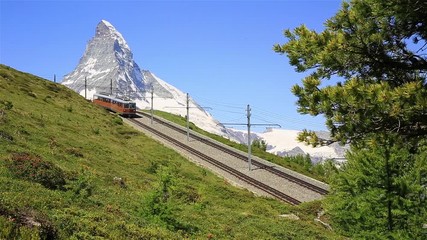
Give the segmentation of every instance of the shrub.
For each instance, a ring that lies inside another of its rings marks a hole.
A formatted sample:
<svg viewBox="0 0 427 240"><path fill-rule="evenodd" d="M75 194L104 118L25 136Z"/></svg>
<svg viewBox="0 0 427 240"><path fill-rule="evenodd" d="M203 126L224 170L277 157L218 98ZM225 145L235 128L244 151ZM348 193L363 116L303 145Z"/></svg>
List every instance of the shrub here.
<svg viewBox="0 0 427 240"><path fill-rule="evenodd" d="M48 95L43 99L43 101L48 102L49 102L50 99L51 101L52 97Z"/></svg>
<svg viewBox="0 0 427 240"><path fill-rule="evenodd" d="M68 148L64 151L67 151L65 152L76 157L82 158L83 156L84 158L83 152L82 154L81 149L72 147L70 148Z"/></svg>
<svg viewBox="0 0 427 240"><path fill-rule="evenodd" d="M42 158L38 156L31 155L27 153L14 153L11 158L6 164L8 168L14 176L22 179L39 183L45 187L51 189L63 189L66 182L65 179L65 174L62 169L56 166L52 163L42 160Z"/></svg>
<svg viewBox="0 0 427 240"><path fill-rule="evenodd" d="M175 195L176 193L176 198L180 199L182 201L187 204L191 204L196 203L201 199L201 195L199 194L197 189L191 186L184 186L179 189L176 190Z"/></svg>
<svg viewBox="0 0 427 240"><path fill-rule="evenodd" d="M123 125L123 120L119 117L115 116L112 121L113 125Z"/></svg>
<svg viewBox="0 0 427 240"><path fill-rule="evenodd" d="M0 226L2 226L0 230L0 239L58 239L58 232L57 230L47 216L43 214L32 209L19 209L9 210L0 208Z"/></svg>
<svg viewBox="0 0 427 240"><path fill-rule="evenodd" d="M14 140L13 136L12 136L6 132L0 130L0 139L3 139L7 141L12 142Z"/></svg>
<svg viewBox="0 0 427 240"><path fill-rule="evenodd" d="M173 227L176 222L173 215L174 210L175 210L170 198L172 190L175 184L175 178L169 168L164 167L159 169L158 174L158 181L154 190L152 191L145 197L142 212L143 216L149 219L154 222L161 223L165 224L168 227Z"/></svg>
<svg viewBox="0 0 427 240"><path fill-rule="evenodd" d="M155 174L157 171L159 167L159 166L158 162L154 161L149 161L150 164L149 167L146 168L146 172L148 173Z"/></svg>
<svg viewBox="0 0 427 240"><path fill-rule="evenodd" d="M84 172L84 171L80 173L79 172L78 176L70 181L69 182L66 187L67 190L70 195L70 199L73 201L78 201L76 200L83 202L87 200L88 200L88 198L92 196L94 190L94 186L92 178L92 175L88 172Z"/></svg>
<svg viewBox="0 0 427 240"><path fill-rule="evenodd" d="M14 75L9 71L2 69L0 71L0 77L2 77L2 78L10 80L10 79L14 79Z"/></svg>
<svg viewBox="0 0 427 240"><path fill-rule="evenodd" d="M13 103L9 101L1 101L0 99L0 104L4 105L4 109L7 110L11 110L13 107Z"/></svg>
<svg viewBox="0 0 427 240"><path fill-rule="evenodd" d="M98 128L92 128L92 132L96 135L99 135L100 133L100 129Z"/></svg>
<svg viewBox="0 0 427 240"><path fill-rule="evenodd" d="M65 108L68 112L72 113L70 112L73 112L73 108L72 105L68 105L70 106L66 106Z"/></svg>
<svg viewBox="0 0 427 240"><path fill-rule="evenodd" d="M47 82L47 81L45 82L46 84L47 89L53 92L57 93L62 89L59 86L59 84Z"/></svg>

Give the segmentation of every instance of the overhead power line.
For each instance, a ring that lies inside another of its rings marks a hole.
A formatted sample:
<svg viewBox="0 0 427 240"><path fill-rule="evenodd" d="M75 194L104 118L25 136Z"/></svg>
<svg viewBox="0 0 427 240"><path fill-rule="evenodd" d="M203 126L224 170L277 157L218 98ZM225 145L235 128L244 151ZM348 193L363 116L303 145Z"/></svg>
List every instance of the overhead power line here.
<svg viewBox="0 0 427 240"><path fill-rule="evenodd" d="M220 123L223 125L245 125L247 126L248 138L248 165L249 171L252 171L251 156L252 155L251 150L251 126L273 126L282 127L278 124L272 124L274 123L266 124L255 124L251 123L251 109L249 104L248 103L246 111L247 113L247 123Z"/></svg>
<svg viewBox="0 0 427 240"><path fill-rule="evenodd" d="M187 111L186 118L187 137L187 143L189 140L189 124L190 114L189 109L192 108L198 108L197 106L195 107L190 107L190 98L188 93L186 93L186 105L185 107ZM165 107L168 108L185 108L183 107ZM202 107L201 108L211 109L213 108L207 107Z"/></svg>

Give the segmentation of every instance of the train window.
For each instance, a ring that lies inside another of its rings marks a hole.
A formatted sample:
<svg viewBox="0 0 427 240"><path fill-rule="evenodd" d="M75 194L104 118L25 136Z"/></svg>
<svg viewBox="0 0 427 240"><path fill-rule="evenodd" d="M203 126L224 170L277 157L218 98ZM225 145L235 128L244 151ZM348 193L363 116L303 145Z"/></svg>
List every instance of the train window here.
<svg viewBox="0 0 427 240"><path fill-rule="evenodd" d="M129 103L129 108L134 109L136 109L136 103Z"/></svg>

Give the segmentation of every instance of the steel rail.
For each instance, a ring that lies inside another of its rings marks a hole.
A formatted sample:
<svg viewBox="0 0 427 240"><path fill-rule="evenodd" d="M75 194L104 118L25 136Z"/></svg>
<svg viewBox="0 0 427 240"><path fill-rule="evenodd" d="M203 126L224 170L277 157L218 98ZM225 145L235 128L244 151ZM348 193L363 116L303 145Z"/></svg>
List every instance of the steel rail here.
<svg viewBox="0 0 427 240"><path fill-rule="evenodd" d="M219 161L179 141L141 122L134 119L127 119L138 126L143 128L147 130L180 148L202 159L226 172L247 183L275 197L278 199L293 205L297 205L302 202L286 194L263 183Z"/></svg>
<svg viewBox="0 0 427 240"><path fill-rule="evenodd" d="M325 195L329 193L329 191L325 189L305 181L282 171L256 160L252 160L252 164L255 166L265 170L287 180L297 184L320 194ZM194 134L190 133L191 137L208 145L233 156L246 162L248 161L247 156L232 150ZM174 130L182 133L186 133L186 131L180 128L162 120L156 117L154 119L155 121L164 125ZM150 116L149 114L142 112L137 112L145 116Z"/></svg>

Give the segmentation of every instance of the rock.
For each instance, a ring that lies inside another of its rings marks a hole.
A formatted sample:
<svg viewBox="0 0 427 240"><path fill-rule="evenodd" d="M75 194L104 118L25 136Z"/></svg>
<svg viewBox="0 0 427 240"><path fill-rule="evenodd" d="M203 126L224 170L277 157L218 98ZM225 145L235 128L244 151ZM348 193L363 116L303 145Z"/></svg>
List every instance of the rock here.
<svg viewBox="0 0 427 240"><path fill-rule="evenodd" d="M114 184L116 184L123 188L126 188L126 185L124 180L120 177L114 177L113 180Z"/></svg>
<svg viewBox="0 0 427 240"><path fill-rule="evenodd" d="M280 217L292 220L300 220L300 218L296 215L292 213L290 214L283 214L278 216Z"/></svg>

